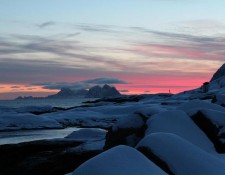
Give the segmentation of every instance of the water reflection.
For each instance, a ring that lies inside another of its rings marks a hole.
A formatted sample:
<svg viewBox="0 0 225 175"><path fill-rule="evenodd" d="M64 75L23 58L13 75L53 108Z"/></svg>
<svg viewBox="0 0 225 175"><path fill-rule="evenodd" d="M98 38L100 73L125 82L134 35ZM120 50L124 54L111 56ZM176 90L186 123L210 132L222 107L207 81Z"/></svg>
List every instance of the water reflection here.
<svg viewBox="0 0 225 175"><path fill-rule="evenodd" d="M79 128L72 127L74 128L58 129L39 130L28 130L16 131L4 132L0 132L0 145L7 144L19 143L24 142L32 141L36 140L49 139L58 138L62 138L68 135L74 131L79 130Z"/></svg>

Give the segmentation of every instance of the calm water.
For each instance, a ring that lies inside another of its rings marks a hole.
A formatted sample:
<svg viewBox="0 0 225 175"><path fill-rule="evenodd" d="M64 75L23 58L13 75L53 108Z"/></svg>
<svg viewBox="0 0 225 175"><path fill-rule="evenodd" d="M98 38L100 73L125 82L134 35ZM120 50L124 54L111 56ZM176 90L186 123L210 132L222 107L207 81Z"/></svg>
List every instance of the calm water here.
<svg viewBox="0 0 225 175"><path fill-rule="evenodd" d="M61 138L62 138L68 135L74 131L79 130L79 128L68 128L64 129L60 129L42 130L27 130L4 132L0 132L0 145L6 144L10 144L26 142L30 141L46 139Z"/></svg>
<svg viewBox="0 0 225 175"><path fill-rule="evenodd" d="M77 98L75 99L35 99L17 100L0 100L0 106L11 107L16 107L33 106L47 106L58 107L62 107L66 108L80 105L83 103L81 102L92 100L97 100L93 98L89 99L90 98Z"/></svg>

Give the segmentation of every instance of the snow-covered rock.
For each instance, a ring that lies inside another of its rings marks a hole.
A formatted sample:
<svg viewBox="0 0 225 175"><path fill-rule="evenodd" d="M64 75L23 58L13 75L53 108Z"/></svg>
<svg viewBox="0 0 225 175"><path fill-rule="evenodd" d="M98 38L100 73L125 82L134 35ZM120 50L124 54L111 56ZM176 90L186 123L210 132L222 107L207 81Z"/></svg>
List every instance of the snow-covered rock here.
<svg viewBox="0 0 225 175"><path fill-rule="evenodd" d="M224 171L225 161L205 151L184 139L174 134L168 133L154 133L156 134L151 134L146 137L137 145L137 149L141 151L148 157L155 160L155 156L157 158L160 166L163 167L163 163L166 164L169 169L173 174L178 175L215 175L213 174L220 175L224 175Z"/></svg>
<svg viewBox="0 0 225 175"><path fill-rule="evenodd" d="M110 128L117 120L120 116L114 115L109 115L98 112L84 108L80 108L78 109L74 109L61 112L52 113L41 115L55 120L64 125L65 126L74 126L95 128Z"/></svg>
<svg viewBox="0 0 225 175"><path fill-rule="evenodd" d="M31 113L38 114L44 113L55 112L56 110L55 108L49 105L45 106L32 106L16 107L12 107L0 106L0 113L9 112L27 113Z"/></svg>
<svg viewBox="0 0 225 175"><path fill-rule="evenodd" d="M66 138L73 140L85 142L87 141L91 141L104 140L107 132L106 130L93 128L82 128L84 129L80 129L77 131L72 132L72 133L65 137Z"/></svg>
<svg viewBox="0 0 225 175"><path fill-rule="evenodd" d="M216 104L211 103L211 102L200 100L192 100L186 103L184 103L177 107L178 110L182 110L191 115L192 115L198 112L199 110L204 109L209 109L218 111L225 112L225 108L223 108L223 107Z"/></svg>
<svg viewBox="0 0 225 175"><path fill-rule="evenodd" d="M225 77L224 75L212 81L207 85L208 93L212 93L215 94L219 93L220 94L225 92Z"/></svg>
<svg viewBox="0 0 225 175"><path fill-rule="evenodd" d="M133 148L125 146L117 146L107 151L102 153L91 159L87 161L77 168L71 175L92 175L90 174L97 175L166 175L166 173L164 172L158 167L150 161L143 155L139 152Z"/></svg>
<svg viewBox="0 0 225 175"><path fill-rule="evenodd" d="M191 119L187 114L182 111L177 110L175 111L168 111L157 114L152 116L147 122L147 129L145 135L147 136L150 134L160 132L168 133L172 133L177 135L185 139L199 147L208 152L214 152L215 154L215 149L213 144L212 143L207 137L203 131L199 128L197 126Z"/></svg>
<svg viewBox="0 0 225 175"><path fill-rule="evenodd" d="M77 131L72 132L72 133L65 137L66 141L68 139L71 141L83 142L83 143L75 147L72 147L66 150L68 152L77 153L82 154L92 152L102 152L105 145L105 139L107 131L102 129L92 128L82 128L84 129L80 129Z"/></svg>
<svg viewBox="0 0 225 175"><path fill-rule="evenodd" d="M204 109L200 110L201 113L215 125L218 127L216 128L224 129L225 125L225 112L216 111L216 110L207 109Z"/></svg>
<svg viewBox="0 0 225 175"><path fill-rule="evenodd" d="M114 146L124 144L124 145L135 146L142 137L143 137L145 129L145 119L139 115L135 114L137 115L132 114L134 115L125 116L120 118L113 126L109 131L106 136L106 139L105 148L110 148Z"/></svg>
<svg viewBox="0 0 225 175"><path fill-rule="evenodd" d="M140 107L141 109L143 108L143 104L139 103L134 104L130 103L126 104L110 104L96 107L91 109L92 110L96 112L99 112L105 114L103 115L111 116L109 115L113 116L114 114L114 116L119 115L126 115L136 113L134 112L139 111Z"/></svg>
<svg viewBox="0 0 225 175"><path fill-rule="evenodd" d="M107 129L111 127L120 120L129 116L132 115L138 111L141 111L138 109L143 109L143 105L138 103L139 104L134 104L130 103L128 104L124 104L120 105L116 104L107 104L99 106L95 106L87 108L77 108L65 111L61 111L53 113L45 114L43 115L56 120L61 123L65 126L72 126L89 127L93 127L106 128Z"/></svg>
<svg viewBox="0 0 225 175"><path fill-rule="evenodd" d="M136 114L132 114L134 115L127 115L129 116L124 115L124 117L121 117L118 121L112 128L113 131L117 131L119 129L137 129L142 128L145 123L144 124L144 119L140 116Z"/></svg>
<svg viewBox="0 0 225 175"><path fill-rule="evenodd" d="M192 118L195 122L206 134L214 144L218 152L222 152L225 153L225 144L223 141L223 140L225 137L225 112L223 112L207 109L203 109L194 115L190 117L192 117Z"/></svg>
<svg viewBox="0 0 225 175"><path fill-rule="evenodd" d="M148 106L144 104L143 106L138 108L135 112L136 113L141 114L147 117L149 117L155 114L156 114L166 111L166 109L161 107L160 105L148 105Z"/></svg>
<svg viewBox="0 0 225 175"><path fill-rule="evenodd" d="M50 119L46 117L42 116L38 116L28 113L7 112L5 112L0 115L0 129L1 131L8 130L30 129L35 129L54 128L63 128L63 126L55 120L54 119Z"/></svg>
<svg viewBox="0 0 225 175"><path fill-rule="evenodd" d="M224 107L225 103L225 92L222 93L222 92L216 94L216 98L215 101L216 99L215 103L221 105L223 105Z"/></svg>

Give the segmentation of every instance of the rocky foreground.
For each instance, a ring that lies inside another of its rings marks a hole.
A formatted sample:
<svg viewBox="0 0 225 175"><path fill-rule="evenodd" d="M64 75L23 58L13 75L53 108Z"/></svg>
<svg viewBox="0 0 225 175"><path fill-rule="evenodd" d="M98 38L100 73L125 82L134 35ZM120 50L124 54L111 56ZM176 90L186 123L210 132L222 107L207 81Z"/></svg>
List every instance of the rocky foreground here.
<svg viewBox="0 0 225 175"><path fill-rule="evenodd" d="M64 174L71 175L161 175L169 174L174 175L225 175L225 169L225 73L225 66L222 66L210 82L205 83L200 88L174 95L170 94L143 95L137 96L129 96L107 99L103 99L92 102L87 102L83 106L66 109L46 107L32 108L31 107L14 109L10 108L0 108L1 112L0 117L0 131L27 129L56 128L63 128L73 126L84 128L74 132L64 138L38 141L16 144L0 146L0 169L2 175L17 174L23 175L27 174L38 175Z"/></svg>

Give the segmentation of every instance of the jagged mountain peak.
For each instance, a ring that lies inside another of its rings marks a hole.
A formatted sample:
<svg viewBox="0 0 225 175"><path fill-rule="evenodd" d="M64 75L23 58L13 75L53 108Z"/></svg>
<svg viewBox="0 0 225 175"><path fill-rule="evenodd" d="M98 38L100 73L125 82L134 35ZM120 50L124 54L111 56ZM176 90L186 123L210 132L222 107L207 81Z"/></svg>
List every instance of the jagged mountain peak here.
<svg viewBox="0 0 225 175"><path fill-rule="evenodd" d="M74 91L73 91L69 88L62 88L57 94L57 95L64 96L71 96L75 95Z"/></svg>
<svg viewBox="0 0 225 175"><path fill-rule="evenodd" d="M98 86L98 85L91 88L89 90L86 97L91 98L97 98L112 97L120 96L121 94L117 91L115 87L112 87L106 84L102 87Z"/></svg>
<svg viewBox="0 0 225 175"><path fill-rule="evenodd" d="M70 98L79 97L96 98L113 97L120 96L121 94L117 91L115 87L112 87L106 84L102 87L98 85L94 86L88 90L82 89L78 90L74 90L66 87L67 88L62 88L57 94L48 96L48 98Z"/></svg>

